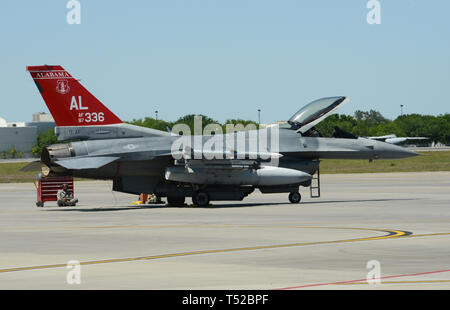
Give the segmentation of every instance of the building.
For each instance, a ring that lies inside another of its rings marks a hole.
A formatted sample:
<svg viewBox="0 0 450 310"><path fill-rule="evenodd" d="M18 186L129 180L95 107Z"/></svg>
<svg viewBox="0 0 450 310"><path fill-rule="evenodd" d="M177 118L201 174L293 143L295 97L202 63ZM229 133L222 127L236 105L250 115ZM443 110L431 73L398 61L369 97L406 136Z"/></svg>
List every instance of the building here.
<svg viewBox="0 0 450 310"><path fill-rule="evenodd" d="M52 116L49 114L42 112L38 112L33 114L32 118L32 122L26 122L25 124L26 126L33 127L33 126L37 127L37 133L38 135L44 132L54 128L56 125Z"/></svg>
<svg viewBox="0 0 450 310"><path fill-rule="evenodd" d="M15 149L16 151L15 157L32 157L32 148L36 145L38 134L39 134L55 127L55 123L51 115L44 113L34 113L32 122L21 122L9 123L1 117L0 120L0 159L13 157L10 152Z"/></svg>

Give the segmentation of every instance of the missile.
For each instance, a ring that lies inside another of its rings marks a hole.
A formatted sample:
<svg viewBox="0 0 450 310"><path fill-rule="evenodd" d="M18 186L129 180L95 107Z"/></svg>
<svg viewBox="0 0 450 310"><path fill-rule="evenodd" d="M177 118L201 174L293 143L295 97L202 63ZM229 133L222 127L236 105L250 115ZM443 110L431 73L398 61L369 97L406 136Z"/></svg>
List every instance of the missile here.
<svg viewBox="0 0 450 310"><path fill-rule="evenodd" d="M293 184L299 184L306 181L311 180L312 176L310 174L300 171L292 169L269 166L263 166L258 169L243 169L239 170L225 169L211 171L210 169L204 168L196 168L180 166L167 167L165 173L165 180L196 184L212 184L235 185L270 186Z"/></svg>
<svg viewBox="0 0 450 310"><path fill-rule="evenodd" d="M283 155L279 153L273 152L263 152L265 151L252 152L248 151L244 152L239 152L231 149L221 150L211 150L193 149L187 146L181 151L172 151L173 158L178 159L182 158L186 160L197 159L202 159L204 158L209 160L214 159L257 159L261 161L268 161L281 158Z"/></svg>

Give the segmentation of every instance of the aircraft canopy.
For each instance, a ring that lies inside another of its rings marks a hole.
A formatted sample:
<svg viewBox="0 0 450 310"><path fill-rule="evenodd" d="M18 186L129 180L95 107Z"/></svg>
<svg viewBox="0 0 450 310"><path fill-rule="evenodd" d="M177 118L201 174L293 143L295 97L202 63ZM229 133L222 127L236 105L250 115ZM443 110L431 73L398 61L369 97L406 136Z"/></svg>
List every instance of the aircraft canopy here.
<svg viewBox="0 0 450 310"><path fill-rule="evenodd" d="M319 99L312 102L308 104L302 108L291 117L288 121L289 124L298 128L301 133L304 133L328 116L339 107L347 102L348 102L348 98L344 96L340 96L336 97L328 97Z"/></svg>

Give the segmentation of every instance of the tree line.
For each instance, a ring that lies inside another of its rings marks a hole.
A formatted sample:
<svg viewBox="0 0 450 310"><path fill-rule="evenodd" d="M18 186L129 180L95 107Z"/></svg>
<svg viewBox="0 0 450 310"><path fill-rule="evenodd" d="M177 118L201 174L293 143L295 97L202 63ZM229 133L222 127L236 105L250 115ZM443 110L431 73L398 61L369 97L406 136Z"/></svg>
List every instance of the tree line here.
<svg viewBox="0 0 450 310"><path fill-rule="evenodd" d="M331 115L316 126L320 133L325 136L331 136L333 132L334 126L338 127L357 136L380 136L390 134L394 134L400 137L428 137L432 141L450 145L450 114L445 114L436 116L415 114L402 115L393 120L388 119L382 116L380 112L372 110L368 112L357 110L353 116L338 114Z"/></svg>
<svg viewBox="0 0 450 310"><path fill-rule="evenodd" d="M202 131L207 125L212 124L216 124L220 126L223 133L227 133L227 125L236 125L240 124L244 127L258 129L260 125L256 122L251 120L235 119L228 119L225 123L221 123L205 115L199 114L200 115L190 114L184 116L173 122L162 120L158 120L154 118L150 117L146 117L143 119L133 119L129 124L166 131L170 131L175 125L179 124L183 124L187 125L190 129L191 133L194 134L194 123L196 115L201 117ZM253 126L246 127L251 124Z"/></svg>
<svg viewBox="0 0 450 310"><path fill-rule="evenodd" d="M317 125L316 127L321 134L326 137L332 137L335 125L336 126L357 136L381 136L390 134L394 134L400 137L428 137L432 141L450 145L450 114L445 114L436 116L428 115L412 114L399 116L394 120L387 119L379 112L374 110L366 111L357 110L353 116L342 114L334 114L328 117ZM180 123L188 125L193 133L195 115L191 114L180 118L174 122L159 120L149 117L142 119L134 119L130 124L162 130L166 130ZM259 129L259 125L254 121L250 120L234 119L228 120L222 124L215 120L202 114L202 127L212 123L219 124L222 128L223 132L226 132L226 124L241 124L245 126L252 124Z"/></svg>

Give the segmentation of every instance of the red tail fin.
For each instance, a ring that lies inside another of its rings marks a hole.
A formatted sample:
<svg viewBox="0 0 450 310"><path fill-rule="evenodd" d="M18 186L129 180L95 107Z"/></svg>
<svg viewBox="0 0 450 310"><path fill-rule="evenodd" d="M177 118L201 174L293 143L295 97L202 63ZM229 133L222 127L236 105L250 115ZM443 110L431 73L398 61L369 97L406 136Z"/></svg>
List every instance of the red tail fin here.
<svg viewBox="0 0 450 310"><path fill-rule="evenodd" d="M42 66L28 66L27 69L30 73L55 121L57 126L79 126L102 125L108 125L122 123L122 121L116 116L88 91L75 79L60 66L53 66L46 65Z"/></svg>

